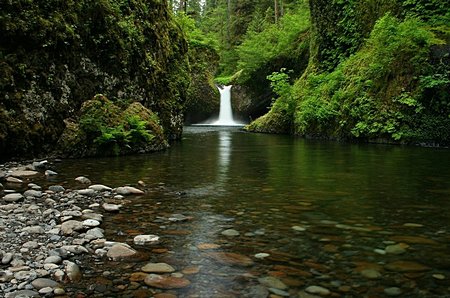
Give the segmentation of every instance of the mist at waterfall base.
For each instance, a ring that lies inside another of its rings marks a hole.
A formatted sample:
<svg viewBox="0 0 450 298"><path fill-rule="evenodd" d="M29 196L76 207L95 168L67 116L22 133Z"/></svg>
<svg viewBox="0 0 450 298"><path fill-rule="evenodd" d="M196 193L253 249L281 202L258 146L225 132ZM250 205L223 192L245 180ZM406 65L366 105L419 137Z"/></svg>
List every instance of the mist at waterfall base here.
<svg viewBox="0 0 450 298"><path fill-rule="evenodd" d="M193 125L208 126L244 126L245 124L234 120L233 115L231 101L231 90L232 86L231 85L227 86L216 86L219 90L220 94L220 106L219 115L218 119L210 120L200 123Z"/></svg>

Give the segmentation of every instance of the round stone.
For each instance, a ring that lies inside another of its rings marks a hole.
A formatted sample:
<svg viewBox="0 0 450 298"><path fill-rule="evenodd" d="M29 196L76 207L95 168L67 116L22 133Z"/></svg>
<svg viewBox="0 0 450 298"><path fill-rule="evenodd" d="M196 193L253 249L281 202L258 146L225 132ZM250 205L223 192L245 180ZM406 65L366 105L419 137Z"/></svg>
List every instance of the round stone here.
<svg viewBox="0 0 450 298"><path fill-rule="evenodd" d="M141 271L148 273L170 273L175 271L175 269L171 266L165 263L147 263L143 268L142 266Z"/></svg>
<svg viewBox="0 0 450 298"><path fill-rule="evenodd" d="M38 290L49 287L51 288L55 288L59 286L59 282L58 284L56 281L46 278L38 278L32 281L32 283L33 287Z"/></svg>
<svg viewBox="0 0 450 298"><path fill-rule="evenodd" d="M236 230L232 229L228 229L221 232L221 234L225 236L232 237L238 236L241 234Z"/></svg>
<svg viewBox="0 0 450 298"><path fill-rule="evenodd" d="M391 288L386 288L384 289L384 293L389 296L398 296L402 294L402 292L400 288L396 287L389 287Z"/></svg>
<svg viewBox="0 0 450 298"><path fill-rule="evenodd" d="M325 288L320 286L317 286L313 285L315 286L310 286L305 289L306 292L311 294L315 294L325 296L330 294L330 292L329 290Z"/></svg>
<svg viewBox="0 0 450 298"><path fill-rule="evenodd" d="M138 245L142 245L155 244L159 243L159 236L153 235L138 235L134 237L134 244Z"/></svg>

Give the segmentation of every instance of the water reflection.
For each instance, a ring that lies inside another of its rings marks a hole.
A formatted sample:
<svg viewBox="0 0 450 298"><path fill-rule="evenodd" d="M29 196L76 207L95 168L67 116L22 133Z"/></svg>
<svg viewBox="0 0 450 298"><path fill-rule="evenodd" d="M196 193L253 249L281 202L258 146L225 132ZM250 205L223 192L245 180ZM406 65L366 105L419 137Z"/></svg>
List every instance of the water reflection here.
<svg viewBox="0 0 450 298"><path fill-rule="evenodd" d="M191 288L173 291L181 297L243 297L243 293L250 297L254 287L259 285L258 278L272 274L288 285L288 295L295 297L308 286L319 285L329 289L337 297L385 297L384 288L399 287L406 297L438 297L446 292L449 286L450 266L448 221L450 178L450 151L436 149L369 145L354 145L300 140L284 136L248 134L233 130L202 128L194 131L187 130L184 141L165 153L116 159L69 161L62 163L60 173L85 174L96 182L117 186L144 180L148 186L148 196L129 199L119 214L107 216L103 225L110 240L126 241L132 238L130 230L161 235L164 240L161 245L170 252L162 255L151 254L148 261L169 263L181 271L188 266L199 266L199 273L185 276L192 282ZM219 251L237 253L251 258L256 264L246 268L219 264L198 248L201 243L219 244ZM112 278L118 279L139 269L144 264L133 264L122 272L105 260L105 267L97 269L113 271ZM192 219L186 221L172 222L168 219L175 213L182 214ZM228 238L220 233L227 229L236 229L241 235ZM397 245L400 254L385 253L386 246ZM369 279L363 273L376 271L382 275L377 279ZM271 255L263 260L256 259L254 255L263 252ZM414 272L418 264L427 265L428 271ZM113 231L120 230L128 234L120 237Z"/></svg>
<svg viewBox="0 0 450 298"><path fill-rule="evenodd" d="M218 136L219 141L218 150L218 155L217 162L218 172L217 181L218 185L222 185L223 186L227 179L228 175L232 150L231 131L219 131Z"/></svg>

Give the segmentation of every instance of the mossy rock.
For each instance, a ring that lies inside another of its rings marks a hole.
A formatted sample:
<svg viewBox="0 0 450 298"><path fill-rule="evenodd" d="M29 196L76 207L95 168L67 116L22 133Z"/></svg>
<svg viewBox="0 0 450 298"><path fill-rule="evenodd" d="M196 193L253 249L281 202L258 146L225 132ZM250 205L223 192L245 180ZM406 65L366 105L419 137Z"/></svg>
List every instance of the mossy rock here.
<svg viewBox="0 0 450 298"><path fill-rule="evenodd" d="M96 95L93 99L83 103L78 120L76 121L68 119L65 120L66 127L59 141L60 151L65 155L71 157L104 156L133 154L134 153L145 153L164 149L168 147L168 143L164 135L164 131L160 123L158 116L138 102L133 102L124 109L124 110L102 95Z"/></svg>

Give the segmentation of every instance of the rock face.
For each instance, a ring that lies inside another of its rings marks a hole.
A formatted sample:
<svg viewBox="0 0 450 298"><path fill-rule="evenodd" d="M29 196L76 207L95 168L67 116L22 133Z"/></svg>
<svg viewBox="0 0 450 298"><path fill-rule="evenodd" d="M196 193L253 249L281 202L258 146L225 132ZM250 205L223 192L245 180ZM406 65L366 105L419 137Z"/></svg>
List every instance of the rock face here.
<svg viewBox="0 0 450 298"><path fill-rule="evenodd" d="M219 92L215 85L213 79L219 64L219 57L215 50L212 47L194 44L190 44L189 53L189 60L191 67L190 73L192 80L188 90L187 96L185 116L185 122L188 124L193 124L205 121L219 114L220 100Z"/></svg>
<svg viewBox="0 0 450 298"><path fill-rule="evenodd" d="M109 1L89 1L83 0L63 5L50 5L46 2L37 2L33 5L22 6L19 2L11 1L4 4L0 13L2 24L0 31L2 38L2 55L0 59L0 146L1 158L17 155L31 154L52 149L49 145L55 143L65 128L64 119L72 118L79 112L82 102L91 98L99 92L118 102L138 102L158 113L166 139L179 138L182 128L182 109L189 81L187 74L187 45L178 26L174 24L166 2L153 0L118 6Z"/></svg>

